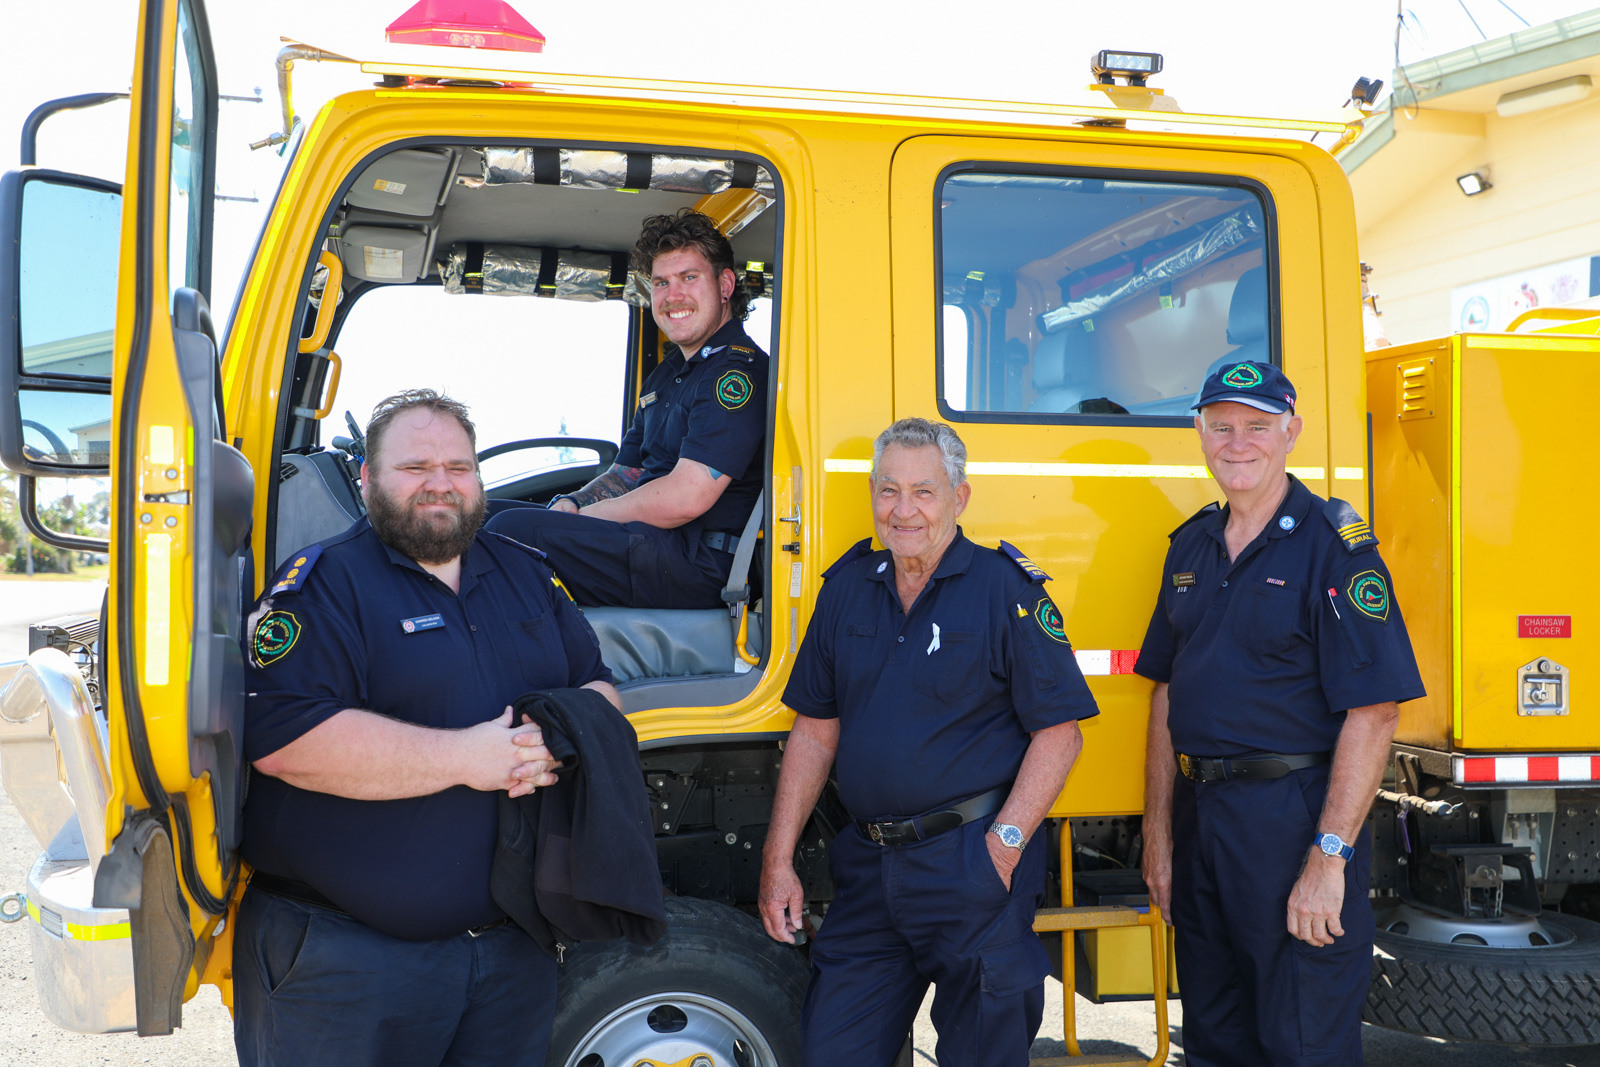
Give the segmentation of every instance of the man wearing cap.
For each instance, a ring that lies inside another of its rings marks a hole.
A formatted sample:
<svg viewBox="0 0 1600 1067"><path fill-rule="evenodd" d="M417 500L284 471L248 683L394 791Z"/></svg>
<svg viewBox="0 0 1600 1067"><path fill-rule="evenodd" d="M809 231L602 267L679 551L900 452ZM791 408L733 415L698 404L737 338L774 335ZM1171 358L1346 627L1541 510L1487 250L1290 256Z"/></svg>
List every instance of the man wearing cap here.
<svg viewBox="0 0 1600 1067"><path fill-rule="evenodd" d="M492 516L488 529L541 549L578 604L654 608L723 608L722 594L750 516L762 491L767 417L768 357L743 330L751 299L734 272L732 246L709 217L685 207L676 214L647 217L633 252L633 268L649 279L655 326L674 345L643 383L636 414L612 466L578 491L552 499L546 509L521 505ZM759 573L760 553L751 560Z"/></svg>
<svg viewBox="0 0 1600 1067"><path fill-rule="evenodd" d="M1360 1013L1369 981L1374 924L1368 898L1371 845L1364 821L1387 760L1399 702L1425 695L1404 625L1374 534L1348 503L1317 497L1285 468L1302 428L1293 387L1278 367L1241 361L1221 367L1206 379L1195 405L1201 449L1227 504L1209 504L1172 533L1157 602L1135 670L1156 683L1149 722L1143 869L1152 899L1174 924L1186 1060L1194 1067L1361 1064Z"/></svg>
<svg viewBox="0 0 1600 1067"><path fill-rule="evenodd" d="M876 438L870 486L879 551L864 539L830 567L782 701L795 711L764 849L759 909L770 936L788 943L801 928L805 895L794 868L794 849L836 762L839 799L854 818L828 847L835 894L811 951L812 978L801 1015L803 1067L887 1067L895 1060L931 981L939 1062L967 1067L1023 1067L1041 1021L1048 957L1031 927L1045 887L1049 842L1032 840L1082 746L1078 721L1098 713L1066 635L1062 615L1042 585L1049 577L1012 546L982 547L965 538L957 522L972 492L965 476L966 449L951 426L907 417Z"/></svg>

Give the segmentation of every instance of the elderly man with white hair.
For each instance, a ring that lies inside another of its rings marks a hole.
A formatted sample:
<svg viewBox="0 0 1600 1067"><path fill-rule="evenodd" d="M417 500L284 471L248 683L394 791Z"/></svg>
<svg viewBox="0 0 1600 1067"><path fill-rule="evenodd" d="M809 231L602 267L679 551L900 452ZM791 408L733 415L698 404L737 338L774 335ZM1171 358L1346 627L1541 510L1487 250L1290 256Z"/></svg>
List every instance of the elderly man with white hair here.
<svg viewBox="0 0 1600 1067"><path fill-rule="evenodd" d="M829 847L835 895L811 949L812 977L802 1013L802 1062L810 1067L890 1067L932 982L940 1063L1024 1066L1041 1020L1048 958L1031 926L1044 892L1047 848L1027 845L1062 788L1083 741L1077 722L1098 712L1066 637L1062 614L1041 585L1049 577L1011 545L985 548L967 540L957 523L973 492L965 477L966 448L950 426L911 417L892 424L876 441L870 487L875 530L883 550L863 539L825 572L826 580L783 700L795 713L764 853L760 911L770 936L790 943L801 926L804 894L793 864L795 846L837 760L837 793L854 820Z"/></svg>

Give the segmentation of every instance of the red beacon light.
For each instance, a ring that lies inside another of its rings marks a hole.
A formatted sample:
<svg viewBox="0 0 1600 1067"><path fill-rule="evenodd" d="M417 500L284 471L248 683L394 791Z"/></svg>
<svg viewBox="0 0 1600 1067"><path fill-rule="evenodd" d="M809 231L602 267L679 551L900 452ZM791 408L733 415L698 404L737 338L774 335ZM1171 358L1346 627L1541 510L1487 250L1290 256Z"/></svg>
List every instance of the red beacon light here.
<svg viewBox="0 0 1600 1067"><path fill-rule="evenodd" d="M541 53L547 39L504 0L419 0L386 28L386 38L391 43L489 49Z"/></svg>

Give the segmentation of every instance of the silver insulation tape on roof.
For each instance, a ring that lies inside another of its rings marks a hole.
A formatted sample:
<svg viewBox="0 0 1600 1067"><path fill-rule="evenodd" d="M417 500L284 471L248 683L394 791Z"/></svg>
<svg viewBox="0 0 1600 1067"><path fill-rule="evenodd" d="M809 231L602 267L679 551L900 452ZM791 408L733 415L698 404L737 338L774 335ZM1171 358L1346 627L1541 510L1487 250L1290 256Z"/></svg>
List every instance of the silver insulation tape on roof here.
<svg viewBox="0 0 1600 1067"><path fill-rule="evenodd" d="M650 153L648 177L643 174L641 162L636 162L630 183L630 156L641 157L645 154L607 150L559 148L552 155L550 149L489 147L482 149L481 185L539 184L598 190L637 188L702 195L717 194L735 186L735 172L741 165L735 160ZM776 186L772 174L763 166L755 165L751 189L771 201L776 201ZM540 174L541 161L547 167L555 164L557 174Z"/></svg>
<svg viewBox="0 0 1600 1067"><path fill-rule="evenodd" d="M631 305L648 309L651 305L650 285L649 279L639 271L630 270L622 295L622 299Z"/></svg>
<svg viewBox="0 0 1600 1067"><path fill-rule="evenodd" d="M538 295L538 284L542 265L543 249L503 245L484 245L481 276L468 273L468 248L462 243L451 247L445 260L439 264L439 272L445 292L453 294L476 292L491 295Z"/></svg>
<svg viewBox="0 0 1600 1067"><path fill-rule="evenodd" d="M1077 322L1097 314L1162 284L1193 272L1219 256L1260 239L1263 227L1249 208L1241 208L1220 218L1190 241L1160 253L1156 259L1130 275L1113 281L1095 292L1086 294L1040 316L1040 322L1046 332L1055 333Z"/></svg>
<svg viewBox="0 0 1600 1067"><path fill-rule="evenodd" d="M611 258L609 254L566 250L561 250L558 254L555 276L554 296L558 299L589 301L605 301L608 295L608 285L611 275Z"/></svg>

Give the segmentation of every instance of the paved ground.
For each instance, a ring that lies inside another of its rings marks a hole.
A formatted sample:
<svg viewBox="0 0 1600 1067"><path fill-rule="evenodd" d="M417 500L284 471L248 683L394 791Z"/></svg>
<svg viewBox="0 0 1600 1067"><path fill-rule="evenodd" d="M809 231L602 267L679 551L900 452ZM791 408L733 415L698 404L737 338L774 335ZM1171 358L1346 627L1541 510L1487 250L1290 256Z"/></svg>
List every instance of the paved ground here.
<svg viewBox="0 0 1600 1067"><path fill-rule="evenodd" d="M131 1035L81 1035L59 1030L42 1015L34 992L28 922L0 926L0 1067L69 1067L155 1064L164 1067L231 1067L236 1064L231 1037L231 1018L212 987L206 987L184 1007L184 1027L171 1037L141 1039ZM1367 1067L1600 1067L1600 1046L1561 1052L1492 1046L1448 1044L1367 1027L1364 1036ZM0 579L0 662L22 657L26 651L25 624L55 615L98 611L104 583L44 583ZM1078 1000L1079 1039L1082 1052L1155 1054L1154 1011L1150 1004L1091 1005ZM39 847L8 800L0 790L0 894L21 889ZM1061 986L1053 979L1048 982L1045 1022L1034 1050L1037 1055L1063 1055ZM917 1064L936 1064L934 1034L925 1003L913 1036ZM1171 1050L1167 1064L1184 1064L1181 1046L1181 1006L1171 1004Z"/></svg>

